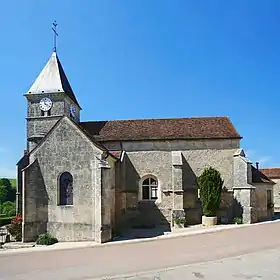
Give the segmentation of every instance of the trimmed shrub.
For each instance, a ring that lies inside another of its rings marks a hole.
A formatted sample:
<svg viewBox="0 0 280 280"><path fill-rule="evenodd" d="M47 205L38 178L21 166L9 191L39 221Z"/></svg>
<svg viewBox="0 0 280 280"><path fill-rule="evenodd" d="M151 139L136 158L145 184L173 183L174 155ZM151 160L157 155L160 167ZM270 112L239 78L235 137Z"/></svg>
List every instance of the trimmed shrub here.
<svg viewBox="0 0 280 280"><path fill-rule="evenodd" d="M234 219L234 223L237 224L242 224L243 223L242 218L243 217L235 217Z"/></svg>
<svg viewBox="0 0 280 280"><path fill-rule="evenodd" d="M6 217L0 217L0 227L3 226L10 224L11 222L15 217L8 217L4 216Z"/></svg>
<svg viewBox="0 0 280 280"><path fill-rule="evenodd" d="M220 206L221 202L221 195L224 181L223 181L219 172L215 169L211 167L205 169L197 181L199 189L200 189L200 196L202 204L202 208L204 216L212 217L216 216Z"/></svg>
<svg viewBox="0 0 280 280"><path fill-rule="evenodd" d="M182 217L178 217L174 218L174 223L178 225L183 224L181 225L185 225L186 221L186 219Z"/></svg>
<svg viewBox="0 0 280 280"><path fill-rule="evenodd" d="M52 245L56 243L58 243L58 242L57 238L54 237L48 233L46 233L39 235L39 236L36 242L37 245Z"/></svg>
<svg viewBox="0 0 280 280"><path fill-rule="evenodd" d="M20 214L16 216L7 227L8 232L17 240L15 241L21 241L22 239L22 217Z"/></svg>

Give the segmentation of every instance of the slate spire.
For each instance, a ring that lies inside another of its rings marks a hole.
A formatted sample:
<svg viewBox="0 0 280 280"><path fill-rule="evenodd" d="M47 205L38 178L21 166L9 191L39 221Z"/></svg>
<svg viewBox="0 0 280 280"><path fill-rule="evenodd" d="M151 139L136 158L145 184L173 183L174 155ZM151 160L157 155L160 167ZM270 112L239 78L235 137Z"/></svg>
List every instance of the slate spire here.
<svg viewBox="0 0 280 280"><path fill-rule="evenodd" d="M74 102L80 107L73 91L67 78L59 59L55 50L53 52L47 63L33 84L28 91L27 94L34 94L55 93L64 93Z"/></svg>

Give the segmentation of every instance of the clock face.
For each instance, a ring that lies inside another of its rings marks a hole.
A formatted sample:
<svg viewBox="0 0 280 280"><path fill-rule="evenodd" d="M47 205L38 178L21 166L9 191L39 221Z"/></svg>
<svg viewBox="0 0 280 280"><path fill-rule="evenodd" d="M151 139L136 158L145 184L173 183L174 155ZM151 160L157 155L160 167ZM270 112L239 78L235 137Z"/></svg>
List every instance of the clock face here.
<svg viewBox="0 0 280 280"><path fill-rule="evenodd" d="M52 102L50 98L44 97L46 98L42 98L40 102L40 109L45 112L50 110L52 106Z"/></svg>
<svg viewBox="0 0 280 280"><path fill-rule="evenodd" d="M74 106L71 104L70 107L70 113L72 117L75 117L76 110Z"/></svg>

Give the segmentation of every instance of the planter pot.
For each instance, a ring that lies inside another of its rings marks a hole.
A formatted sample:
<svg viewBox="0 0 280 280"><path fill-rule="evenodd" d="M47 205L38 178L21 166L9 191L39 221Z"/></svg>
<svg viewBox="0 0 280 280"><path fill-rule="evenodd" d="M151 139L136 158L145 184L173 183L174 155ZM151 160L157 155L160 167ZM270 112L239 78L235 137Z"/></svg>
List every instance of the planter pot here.
<svg viewBox="0 0 280 280"><path fill-rule="evenodd" d="M202 216L202 225L207 226L212 226L217 225L217 219L216 215L215 217L212 217Z"/></svg>

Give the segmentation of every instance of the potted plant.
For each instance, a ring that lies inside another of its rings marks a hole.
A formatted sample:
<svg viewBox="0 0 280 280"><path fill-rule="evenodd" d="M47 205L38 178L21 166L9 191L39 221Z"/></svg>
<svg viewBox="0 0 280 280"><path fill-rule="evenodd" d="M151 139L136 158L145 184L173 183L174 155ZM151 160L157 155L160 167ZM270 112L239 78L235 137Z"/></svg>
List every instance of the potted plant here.
<svg viewBox="0 0 280 280"><path fill-rule="evenodd" d="M202 220L202 224L206 226L212 226L217 224L217 213L219 209L221 202L221 195L224 181L222 179L220 173L215 169L211 167L205 169L199 177L197 181L200 192L200 197L202 205L202 209L203 215Z"/></svg>

